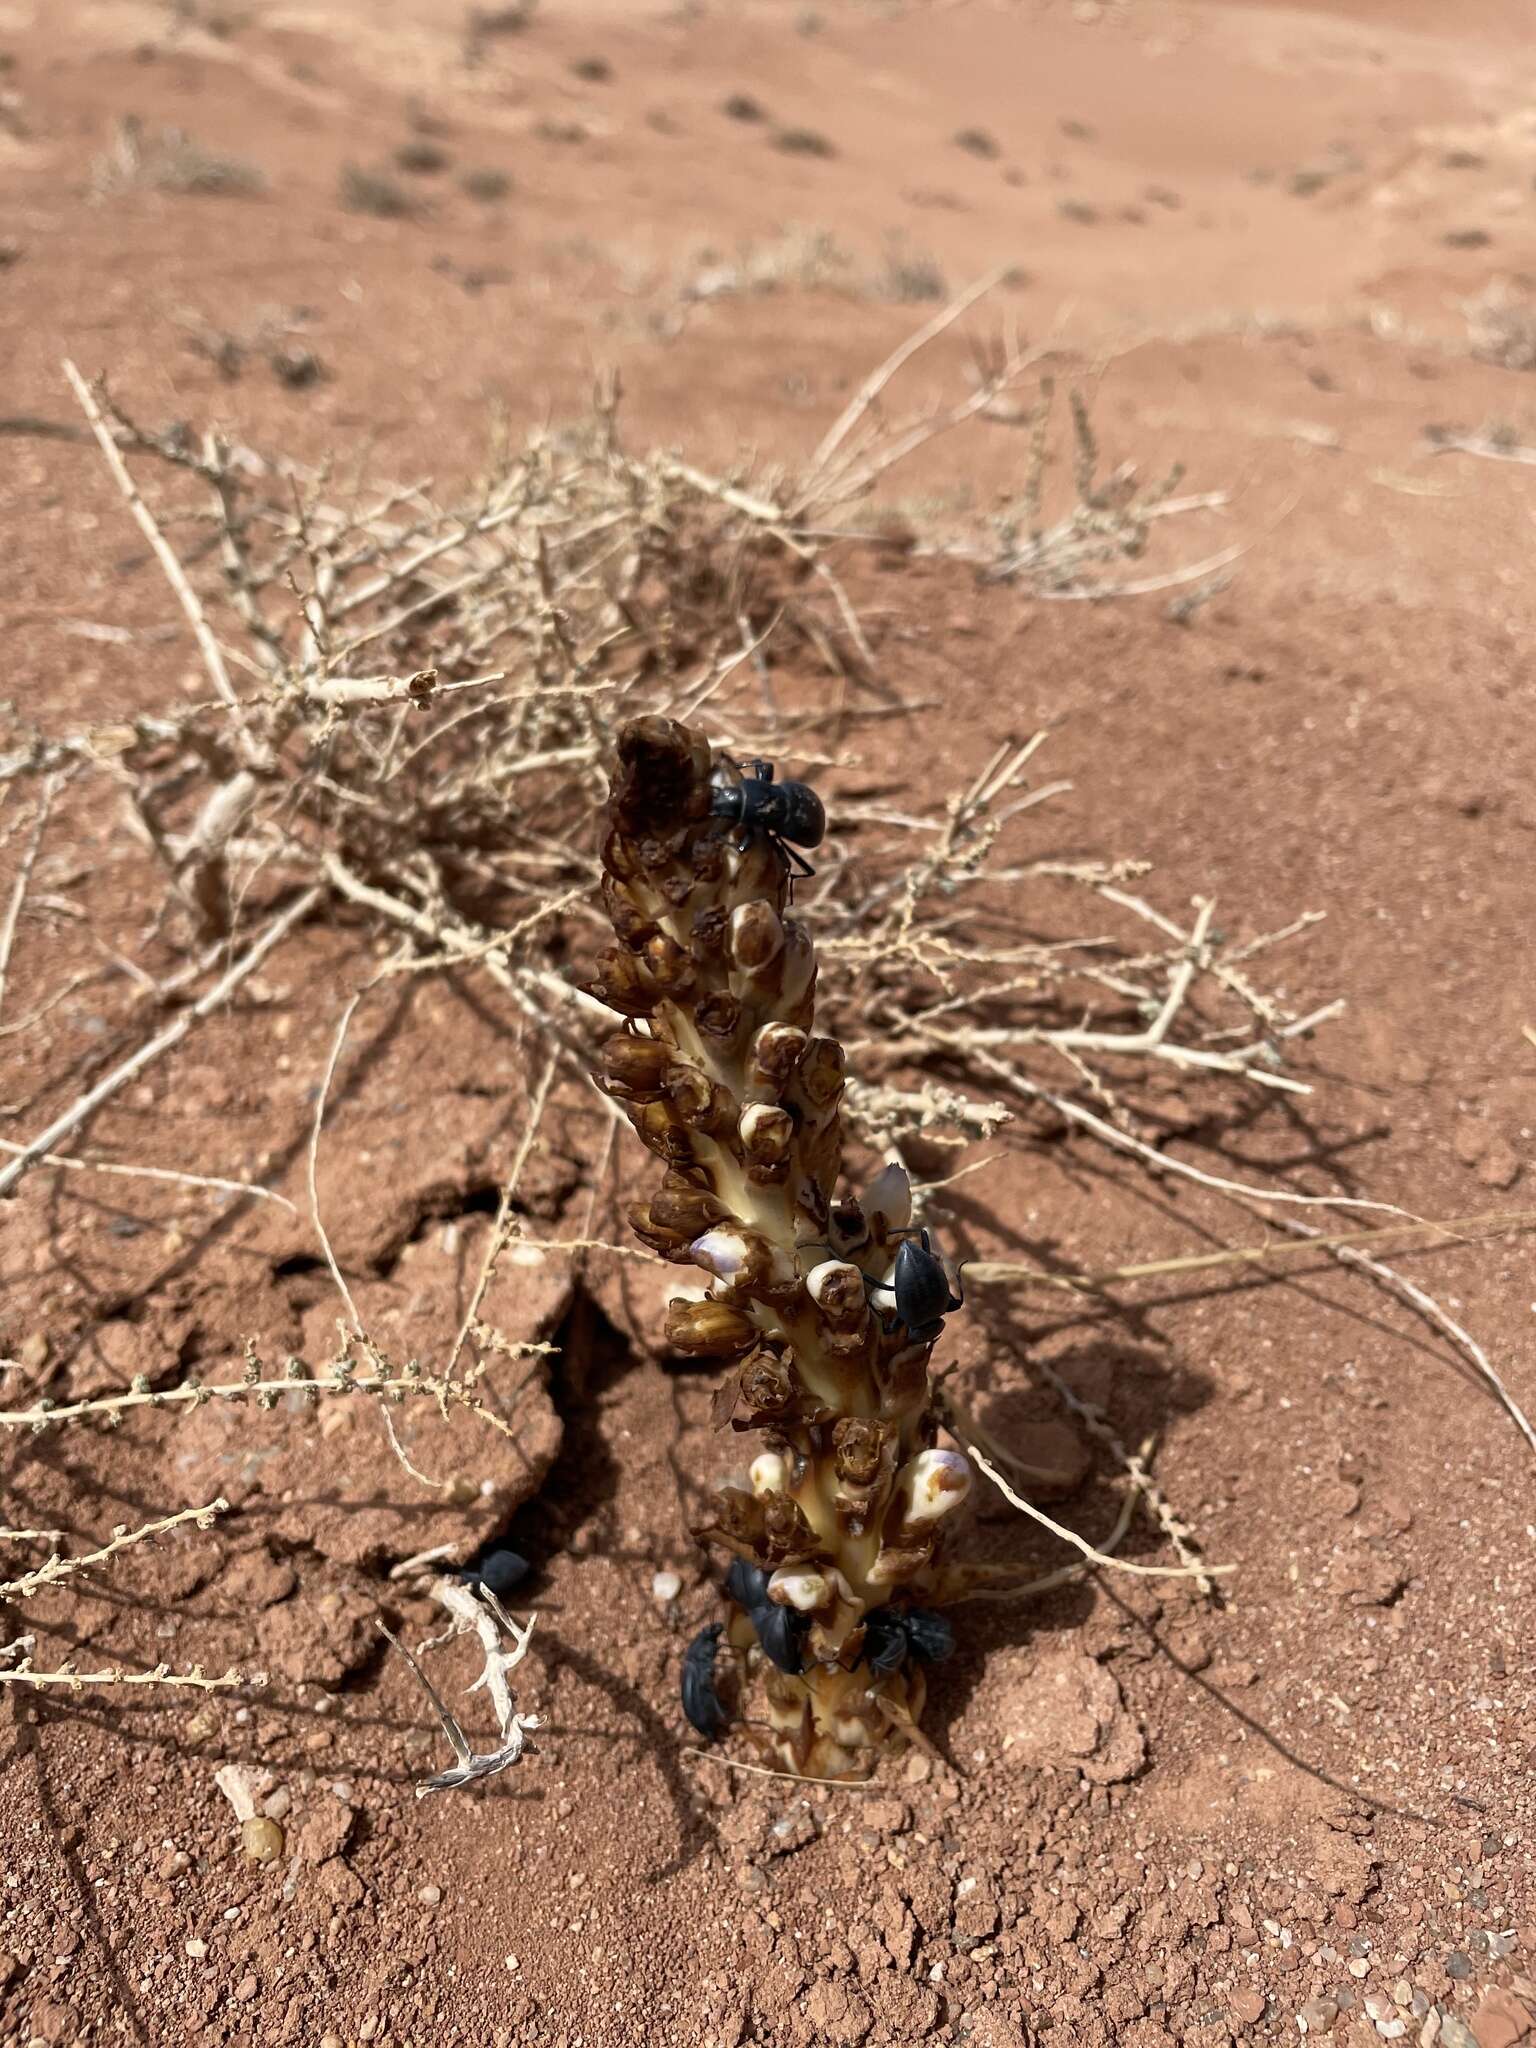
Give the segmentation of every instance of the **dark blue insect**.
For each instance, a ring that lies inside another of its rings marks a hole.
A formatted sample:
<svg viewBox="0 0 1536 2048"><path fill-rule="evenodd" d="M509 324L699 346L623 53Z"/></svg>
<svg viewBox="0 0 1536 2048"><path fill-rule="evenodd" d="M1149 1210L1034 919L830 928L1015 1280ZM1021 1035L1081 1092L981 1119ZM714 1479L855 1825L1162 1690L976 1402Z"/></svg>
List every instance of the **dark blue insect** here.
<svg viewBox="0 0 1536 2048"><path fill-rule="evenodd" d="M864 1654L873 1671L884 1676L899 1669L909 1655L923 1662L943 1662L954 1650L954 1631L946 1618L930 1610L914 1608L904 1610L888 1607L875 1610L865 1616Z"/></svg>
<svg viewBox="0 0 1536 2048"><path fill-rule="evenodd" d="M715 787L711 800L711 814L741 826L740 846L744 850L754 830L769 836L793 873L809 879L815 871L794 848L819 846L826 832L826 816L821 799L809 785L795 780L775 782L773 763L759 759L752 761L740 782Z"/></svg>
<svg viewBox="0 0 1536 2048"><path fill-rule="evenodd" d="M918 1241L906 1237L897 1249L891 1284L895 1296L897 1316L915 1338L936 1334L944 1316L962 1306L962 1298L952 1292L947 1271L940 1257L933 1251L927 1230L920 1231Z"/></svg>
<svg viewBox="0 0 1536 2048"><path fill-rule="evenodd" d="M477 1565L451 1575L470 1585L480 1585L500 1599L512 1591L533 1571L530 1562L510 1547L499 1547L484 1554Z"/></svg>
<svg viewBox="0 0 1536 2048"><path fill-rule="evenodd" d="M734 1558L728 1568L725 1583L726 1592L738 1604L749 1611L766 1602L767 1594L768 1574L759 1567L739 1558Z"/></svg>
<svg viewBox="0 0 1536 2048"><path fill-rule="evenodd" d="M803 1669L802 1639L807 1625L806 1619L795 1610L772 1601L767 1596L768 1573L743 1559L734 1559L728 1569L725 1584L728 1595L748 1613L765 1654L777 1668L788 1675L797 1676Z"/></svg>
<svg viewBox="0 0 1536 2048"><path fill-rule="evenodd" d="M765 1603L748 1611L763 1650L770 1662L787 1675L798 1676L803 1670L803 1637L808 1619L791 1607L772 1602Z"/></svg>
<svg viewBox="0 0 1536 2048"><path fill-rule="evenodd" d="M716 1691L714 1673L717 1646L724 1624L714 1623L702 1629L690 1642L684 1656L681 1680L682 1709L691 1726L707 1741L716 1741L725 1731L730 1721Z"/></svg>

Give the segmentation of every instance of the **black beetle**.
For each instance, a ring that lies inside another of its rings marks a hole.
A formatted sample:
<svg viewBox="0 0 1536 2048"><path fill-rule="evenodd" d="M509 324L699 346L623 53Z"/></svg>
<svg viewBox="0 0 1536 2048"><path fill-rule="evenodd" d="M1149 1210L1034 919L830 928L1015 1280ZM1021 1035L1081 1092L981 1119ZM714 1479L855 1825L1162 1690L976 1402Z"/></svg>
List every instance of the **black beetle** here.
<svg viewBox="0 0 1536 2048"><path fill-rule="evenodd" d="M808 1619L792 1608L768 1600L750 1610L750 1617L765 1655L782 1672L791 1676L799 1676L804 1666L802 1640Z"/></svg>
<svg viewBox="0 0 1536 2048"><path fill-rule="evenodd" d="M802 1638L808 1623L795 1609L770 1601L767 1592L769 1575L754 1563L734 1558L727 1570L725 1585L728 1596L746 1611L766 1656L782 1672L795 1677L803 1671Z"/></svg>
<svg viewBox="0 0 1536 2048"><path fill-rule="evenodd" d="M728 1726L729 1719L715 1689L714 1668L718 1642L723 1630L723 1623L713 1623L702 1629L692 1640L685 1651L681 1679L681 1696L684 1713L691 1726L707 1741L717 1741Z"/></svg>
<svg viewBox="0 0 1536 2048"><path fill-rule="evenodd" d="M530 1562L509 1547L498 1547L485 1553L477 1565L453 1574L465 1584L481 1586L499 1598L511 1592L528 1577L532 1569Z"/></svg>
<svg viewBox="0 0 1536 2048"><path fill-rule="evenodd" d="M766 1602L767 1594L768 1574L759 1567L741 1558L734 1558L727 1570L725 1588L728 1594L738 1605L749 1611Z"/></svg>
<svg viewBox="0 0 1536 2048"><path fill-rule="evenodd" d="M773 764L757 758L739 782L717 785L712 791L711 814L741 826L740 848L745 848L753 831L761 831L771 839L793 873L809 879L816 870L794 849L819 846L826 832L826 815L821 799L809 785L795 780L775 782Z"/></svg>
<svg viewBox="0 0 1536 2048"><path fill-rule="evenodd" d="M891 1284L898 1317L916 1337L935 1332L944 1315L963 1306L962 1298L952 1292L947 1271L940 1257L933 1251L927 1229L920 1232L918 1243L909 1237L903 1240L897 1250Z"/></svg>
<svg viewBox="0 0 1536 2048"><path fill-rule="evenodd" d="M874 1672L884 1675L898 1670L909 1654L921 1662L941 1662L954 1652L954 1632L946 1618L934 1611L920 1608L900 1609L888 1607L874 1610L865 1617L864 1655Z"/></svg>

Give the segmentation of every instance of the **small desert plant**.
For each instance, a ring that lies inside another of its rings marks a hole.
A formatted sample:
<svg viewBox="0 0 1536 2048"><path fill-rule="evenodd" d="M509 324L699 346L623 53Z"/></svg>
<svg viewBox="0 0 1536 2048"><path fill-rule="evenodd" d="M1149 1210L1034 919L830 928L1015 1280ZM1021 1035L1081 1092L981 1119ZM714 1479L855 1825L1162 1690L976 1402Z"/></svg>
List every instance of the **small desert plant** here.
<svg viewBox="0 0 1536 2048"><path fill-rule="evenodd" d="M778 130L773 137L774 146L785 153L828 159L836 155L836 149L831 139L819 131L799 126L792 126Z"/></svg>
<svg viewBox="0 0 1536 2048"><path fill-rule="evenodd" d="M152 189L180 194L226 196L257 196L267 190L267 177L258 167L242 158L209 150L177 127L148 128L134 115L119 121L111 148L96 159L92 167L92 191L99 199L134 189Z"/></svg>
<svg viewBox="0 0 1536 2048"><path fill-rule="evenodd" d="M512 190L513 181L508 173L494 166L467 170L460 179L460 186L467 196L482 203L493 203L506 197Z"/></svg>
<svg viewBox="0 0 1536 2048"><path fill-rule="evenodd" d="M789 868L774 834L716 816L713 754L701 736L681 724L652 717L623 731L601 858L617 943L601 960L593 993L633 1023L605 1047L603 1076L645 1145L668 1166L661 1192L630 1212L638 1235L660 1256L704 1272L707 1289L670 1302L666 1335L678 1351L732 1361L714 1408L718 1425L763 1433L748 1485L718 1489L695 1533L733 1556L729 1644L762 1675L773 1752L790 1769L822 1778L864 1768L889 1737L914 1727L926 1691L916 1642L940 1650L946 1632L923 1605L955 1577L936 1576L939 1542L972 1483L964 1454L939 1447L927 1362L952 1297L946 1268L909 1233L912 1194L899 1165L882 1174L863 1204L834 1201L842 1148L843 1051L834 1039L813 1035L816 955L806 926L786 914ZM689 1717L707 1733L719 1719L706 1661L719 1627L707 1630L687 1668Z"/></svg>
<svg viewBox="0 0 1536 2048"><path fill-rule="evenodd" d="M399 170L414 175L432 175L445 171L451 160L449 154L441 145L427 137L412 137L394 151L394 163Z"/></svg>
<svg viewBox="0 0 1536 2048"><path fill-rule="evenodd" d="M415 201L393 176L387 172L349 163L342 168L338 187L341 203L347 210L383 219L400 219L410 217L416 210Z"/></svg>

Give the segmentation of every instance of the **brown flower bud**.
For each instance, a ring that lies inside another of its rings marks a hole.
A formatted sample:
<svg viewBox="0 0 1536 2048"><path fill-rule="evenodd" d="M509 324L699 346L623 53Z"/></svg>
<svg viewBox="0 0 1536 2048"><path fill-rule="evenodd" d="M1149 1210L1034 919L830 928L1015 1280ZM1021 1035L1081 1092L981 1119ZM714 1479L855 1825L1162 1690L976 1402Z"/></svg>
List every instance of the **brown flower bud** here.
<svg viewBox="0 0 1536 2048"><path fill-rule="evenodd" d="M820 1541L799 1504L787 1494L770 1492L761 1496L763 1511L763 1539L767 1558L774 1563L804 1560L820 1554Z"/></svg>
<svg viewBox="0 0 1536 2048"><path fill-rule="evenodd" d="M691 1531L698 1541L719 1543L733 1553L768 1567L814 1559L822 1554L818 1537L798 1505L783 1493L754 1494L741 1488L726 1486L708 1497L707 1516Z"/></svg>
<svg viewBox="0 0 1536 2048"><path fill-rule="evenodd" d="M606 1042L601 1053L604 1076L610 1093L628 1101L657 1100L663 1092L666 1069L676 1058L675 1048L661 1040L643 1037L631 1032L620 1032Z"/></svg>
<svg viewBox="0 0 1536 2048"><path fill-rule="evenodd" d="M645 833L633 841L633 849L648 884L653 887L658 886L660 879L675 862L683 844L683 834L679 833L665 837Z"/></svg>
<svg viewBox="0 0 1536 2048"><path fill-rule="evenodd" d="M651 1204L638 1201L627 1205L627 1214L632 1229L646 1247L668 1261L681 1264L693 1264L689 1240L678 1233L658 1225Z"/></svg>
<svg viewBox="0 0 1536 2048"><path fill-rule="evenodd" d="M701 735L674 721L654 716L631 721L618 736L619 767L614 778L611 806L616 821L632 834L644 826L654 830L708 816L710 751Z"/></svg>
<svg viewBox="0 0 1536 2048"><path fill-rule="evenodd" d="M794 1370L792 1352L778 1354L761 1345L730 1373L714 1395L711 1406L711 1424L718 1429L730 1426L739 1431L767 1428L799 1414L803 1391Z"/></svg>
<svg viewBox="0 0 1536 2048"><path fill-rule="evenodd" d="M746 1350L759 1335L757 1327L747 1315L723 1302L675 1298L666 1305L665 1336L671 1348L688 1355L729 1357Z"/></svg>
<svg viewBox="0 0 1536 2048"><path fill-rule="evenodd" d="M726 842L723 832L707 832L696 837L691 852L692 874L697 882L707 884L718 882L724 873Z"/></svg>
<svg viewBox="0 0 1536 2048"><path fill-rule="evenodd" d="M762 1232L745 1228L734 1219L701 1235L691 1247L693 1260L718 1279L731 1300L759 1299L772 1303L786 1302L799 1292L799 1278L793 1257L787 1249L771 1241Z"/></svg>
<svg viewBox="0 0 1536 2048"><path fill-rule="evenodd" d="M729 914L723 907L713 906L697 912L691 923L689 936L690 950L697 963L705 964L712 960L723 958L729 931Z"/></svg>
<svg viewBox="0 0 1536 2048"><path fill-rule="evenodd" d="M728 1044L740 1031L743 1021L742 1006L735 997L723 990L706 994L696 1005L693 1012L694 1024L701 1035L719 1045Z"/></svg>
<svg viewBox="0 0 1536 2048"><path fill-rule="evenodd" d="M731 1221L731 1212L725 1204L705 1190L684 1186L664 1186L650 1199L649 1209L653 1224L660 1229L676 1233L690 1243L716 1225Z"/></svg>
<svg viewBox="0 0 1536 2048"><path fill-rule="evenodd" d="M632 840L615 825L604 834L600 850L600 859L606 872L621 881L633 880L641 874L641 868Z"/></svg>
<svg viewBox="0 0 1536 2048"><path fill-rule="evenodd" d="M749 1106L741 1113L739 1131L743 1154L751 1163L761 1166L777 1166L785 1160L795 1135L795 1122L789 1112L775 1105L758 1103Z"/></svg>
<svg viewBox="0 0 1536 2048"><path fill-rule="evenodd" d="M655 921L640 910L624 885L606 874L601 882L604 904L619 942L629 950L637 950L657 933Z"/></svg>
<svg viewBox="0 0 1536 2048"><path fill-rule="evenodd" d="M642 975L635 956L614 946L599 955L596 971L588 991L621 1014L639 1017L648 1016L656 1007L657 995Z"/></svg>
<svg viewBox="0 0 1536 2048"><path fill-rule="evenodd" d="M690 1127L714 1133L722 1133L734 1127L738 1107L729 1091L687 1062L678 1060L668 1070L666 1080L667 1096L679 1115Z"/></svg>
<svg viewBox="0 0 1536 2048"><path fill-rule="evenodd" d="M884 1362L878 1376L881 1414L890 1418L906 1414L922 1402L927 1388L929 1358L933 1347L931 1342L906 1345Z"/></svg>
<svg viewBox="0 0 1536 2048"><path fill-rule="evenodd" d="M929 1530L914 1539L883 1544L867 1574L867 1581L872 1586L886 1587L907 1583L923 1570L932 1556L935 1545L935 1534Z"/></svg>
<svg viewBox="0 0 1536 2048"><path fill-rule="evenodd" d="M770 903L760 900L743 904L735 910L730 921L730 943L732 960L736 966L753 975L762 975L773 963L784 948L784 926Z"/></svg>
<svg viewBox="0 0 1536 2048"><path fill-rule="evenodd" d="M657 1101L626 1104L631 1123L642 1143L659 1157L671 1163L688 1164L694 1159L693 1141L689 1130L679 1119L671 1103Z"/></svg>
<svg viewBox="0 0 1536 2048"><path fill-rule="evenodd" d="M663 933L657 933L645 942L640 956L644 970L657 990L671 1000L684 1002L697 987L697 969L689 953Z"/></svg>
<svg viewBox="0 0 1536 2048"><path fill-rule="evenodd" d="M832 1038L818 1037L811 1040L801 1061L797 1077L799 1087L812 1107L819 1110L828 1108L838 1100L844 1084L844 1056L840 1044Z"/></svg>
<svg viewBox="0 0 1536 2048"><path fill-rule="evenodd" d="M780 1093L793 1074L808 1044L807 1034L798 1028L772 1020L761 1028L754 1039L747 1068L748 1080L752 1085Z"/></svg>
<svg viewBox="0 0 1536 2048"><path fill-rule="evenodd" d="M787 1415L797 1404L801 1392L791 1353L778 1354L760 1346L743 1363L739 1378L742 1401L755 1418L778 1418Z"/></svg>
<svg viewBox="0 0 1536 2048"><path fill-rule="evenodd" d="M838 1478L856 1486L866 1487L872 1485L880 1473L890 1435L888 1427L877 1422L855 1417L845 1417L836 1424L833 1431L834 1465Z"/></svg>

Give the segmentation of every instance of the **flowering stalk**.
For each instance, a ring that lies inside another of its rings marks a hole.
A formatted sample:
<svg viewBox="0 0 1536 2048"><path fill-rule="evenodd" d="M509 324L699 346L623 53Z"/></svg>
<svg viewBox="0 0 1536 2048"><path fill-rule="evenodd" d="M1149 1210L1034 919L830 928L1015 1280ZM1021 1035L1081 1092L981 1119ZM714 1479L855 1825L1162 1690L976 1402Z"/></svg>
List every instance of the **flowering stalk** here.
<svg viewBox="0 0 1536 2048"><path fill-rule="evenodd" d="M772 831L715 814L717 792L739 784L739 771L685 725L647 717L622 730L603 843L604 895L617 940L599 962L592 991L630 1021L602 1051L604 1085L667 1169L659 1192L630 1209L635 1231L658 1255L694 1271L695 1285L668 1303L666 1337L679 1351L728 1363L713 1406L716 1425L758 1437L746 1482L719 1488L693 1533L729 1555L727 1640L746 1679L760 1681L766 1701L766 1746L779 1763L810 1777L867 1769L879 1747L914 1728L925 1698L921 1658L944 1654L949 1631L921 1602L943 1586L935 1555L971 1485L971 1467L958 1451L939 1448L927 1367L952 1285L911 1229L911 1193L901 1167L886 1167L861 1201L834 1200L841 1156L842 1047L813 1031L816 960L807 929L787 913L788 864ZM714 1715L710 1643L689 1666Z"/></svg>

